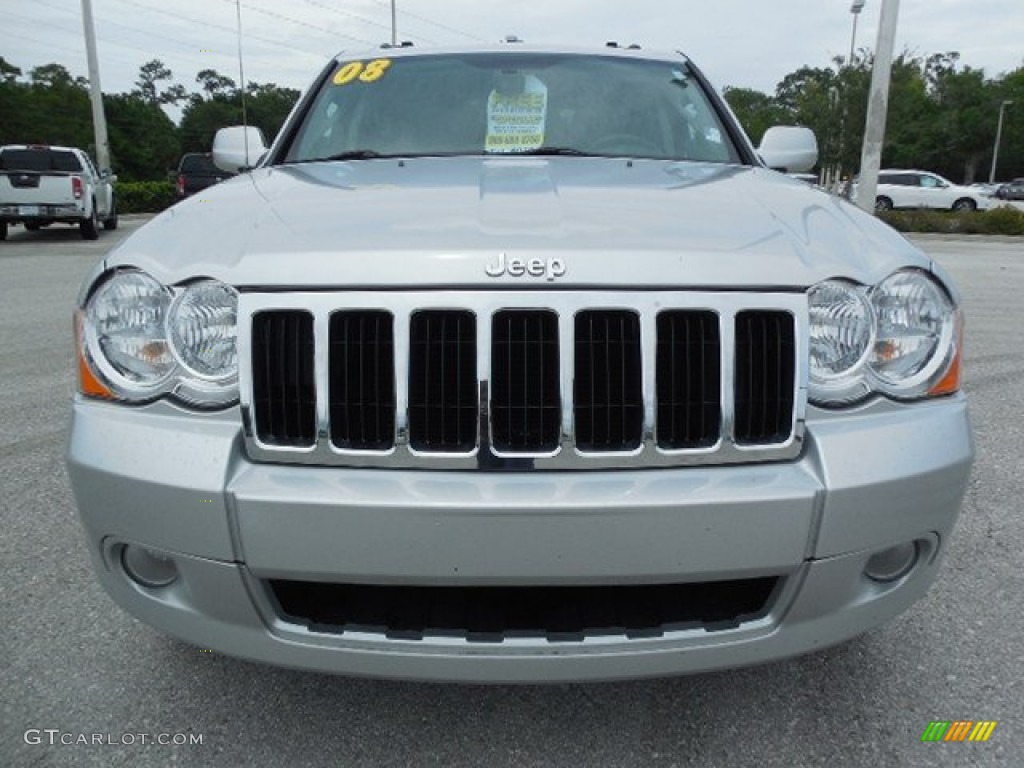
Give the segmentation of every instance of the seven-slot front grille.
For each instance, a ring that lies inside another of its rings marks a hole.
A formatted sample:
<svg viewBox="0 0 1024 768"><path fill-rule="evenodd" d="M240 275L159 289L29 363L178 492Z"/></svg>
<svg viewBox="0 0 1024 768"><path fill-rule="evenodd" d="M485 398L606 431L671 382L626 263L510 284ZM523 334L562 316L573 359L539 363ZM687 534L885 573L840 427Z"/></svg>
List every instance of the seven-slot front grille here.
<svg viewBox="0 0 1024 768"><path fill-rule="evenodd" d="M729 463L793 458L800 450L806 373L800 363L806 343L797 330L807 308L802 293L747 297L743 294L509 294L493 293L442 296L379 293L243 295L239 312L252 323L241 335L243 367L240 380L249 454L263 460L335 465L507 469L548 468L604 468Z"/></svg>

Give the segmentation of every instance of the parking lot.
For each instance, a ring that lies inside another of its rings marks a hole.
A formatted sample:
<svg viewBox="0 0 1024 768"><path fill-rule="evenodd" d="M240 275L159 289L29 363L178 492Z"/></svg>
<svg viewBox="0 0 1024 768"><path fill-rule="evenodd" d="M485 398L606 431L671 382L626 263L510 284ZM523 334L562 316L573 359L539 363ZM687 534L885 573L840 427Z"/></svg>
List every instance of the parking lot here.
<svg viewBox="0 0 1024 768"><path fill-rule="evenodd" d="M966 375L978 452L966 503L941 576L924 602L879 630L836 648L761 667L682 678L605 684L508 687L434 685L356 680L272 668L201 651L160 635L118 610L93 579L64 471L63 454L74 382L70 316L80 281L100 255L141 224L139 217L124 217L121 228L89 243L67 226L30 234L17 227L0 246L0 462L0 545L4 577L0 585L0 689L0 765L125 765L312 766L316 765L633 766L1019 766L1024 749L1024 441L1024 300L1024 238L920 237L915 240L953 274L961 289L967 317ZM998 720L988 743L921 743L920 736L931 720ZM100 735L104 743L60 744L60 733L74 737ZM52 746L45 731L60 732Z"/></svg>

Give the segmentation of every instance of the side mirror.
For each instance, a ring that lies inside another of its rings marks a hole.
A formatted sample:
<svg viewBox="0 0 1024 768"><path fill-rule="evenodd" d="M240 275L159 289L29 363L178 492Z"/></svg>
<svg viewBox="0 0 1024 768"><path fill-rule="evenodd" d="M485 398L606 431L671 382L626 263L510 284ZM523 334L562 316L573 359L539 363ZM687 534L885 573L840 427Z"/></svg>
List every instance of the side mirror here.
<svg viewBox="0 0 1024 768"><path fill-rule="evenodd" d="M256 165L268 149L261 130L254 126L231 126L217 131L213 142L212 155L214 164L222 170L235 173L250 169Z"/></svg>
<svg viewBox="0 0 1024 768"><path fill-rule="evenodd" d="M789 173L805 172L813 168L818 159L818 146L814 132L805 127L787 126L776 126L766 130L758 151L766 165L773 169Z"/></svg>

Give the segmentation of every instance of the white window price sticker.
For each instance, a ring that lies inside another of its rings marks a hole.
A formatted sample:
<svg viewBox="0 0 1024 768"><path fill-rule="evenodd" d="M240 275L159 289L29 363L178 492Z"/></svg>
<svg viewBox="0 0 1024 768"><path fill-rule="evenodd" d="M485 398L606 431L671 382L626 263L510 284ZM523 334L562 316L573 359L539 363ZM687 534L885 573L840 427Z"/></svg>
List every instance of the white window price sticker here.
<svg viewBox="0 0 1024 768"><path fill-rule="evenodd" d="M542 147L544 140L547 105L547 87L538 79L530 74L523 79L523 89L512 92L492 91L488 99L488 120L485 153L513 153L530 151Z"/></svg>

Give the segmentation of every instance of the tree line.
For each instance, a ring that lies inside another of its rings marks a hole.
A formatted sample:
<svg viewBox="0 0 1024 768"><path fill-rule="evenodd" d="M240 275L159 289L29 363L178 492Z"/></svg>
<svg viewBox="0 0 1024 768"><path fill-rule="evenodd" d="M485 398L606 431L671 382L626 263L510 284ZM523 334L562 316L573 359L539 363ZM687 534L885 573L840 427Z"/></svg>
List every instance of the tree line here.
<svg viewBox="0 0 1024 768"><path fill-rule="evenodd" d="M1007 100L1015 102L1006 109L997 173L998 180L1024 176L1024 66L991 79L982 70L963 65L955 51L920 57L904 52L893 64L883 166L928 169L964 183L988 179L1000 105ZM216 129L241 122L241 90L233 79L208 68L195 76L196 90L190 93L160 60L143 63L131 92L104 95L113 167L125 181L163 179L184 152L209 152ZM872 63L871 54L864 52L849 62L839 57L827 68L805 66L785 76L771 95L747 88L726 88L723 94L756 145L771 124L805 125L816 132L820 149L820 169L835 177L853 175L859 165ZM33 68L26 74L0 56L0 143L48 143L93 149L93 133L87 80L53 63ZM245 85L247 117L270 138L276 134L300 93L295 89L251 82ZM182 106L181 124L176 125L163 110L164 105Z"/></svg>
<svg viewBox="0 0 1024 768"><path fill-rule="evenodd" d="M920 57L904 52L893 63L886 132L882 160L883 167L930 170L964 184L988 180L993 154L1000 108L1004 100L1015 102L1006 108L998 158L997 181L1024 176L1024 66L994 78L987 78L983 70L963 65L956 51ZM848 62L839 56L826 68L803 67L785 76L772 95L744 88L725 88L724 96L756 145L766 129L773 125L804 125L814 130L819 141L820 169L845 178L858 172L873 60L867 52Z"/></svg>
<svg viewBox="0 0 1024 768"><path fill-rule="evenodd" d="M191 93L174 80L172 71L156 58L141 66L134 88L127 93L104 94L103 99L107 122L112 166L123 181L163 180L177 164L181 155L188 152L209 152L217 128L242 123L242 92L234 80L208 68L196 74L197 91ZM94 137L87 78L73 76L64 66L53 63L35 67L26 74L0 56L0 144L32 143L74 146L89 150L95 158ZM261 128L268 139L275 135L300 94L294 89L249 81L245 88L245 103L248 122ZM176 125L162 108L166 105L182 106L181 124Z"/></svg>

